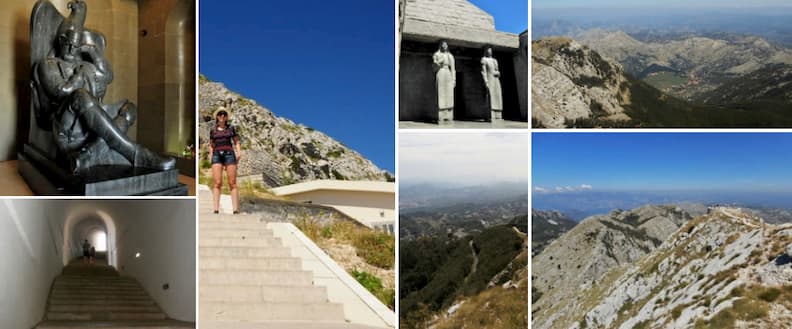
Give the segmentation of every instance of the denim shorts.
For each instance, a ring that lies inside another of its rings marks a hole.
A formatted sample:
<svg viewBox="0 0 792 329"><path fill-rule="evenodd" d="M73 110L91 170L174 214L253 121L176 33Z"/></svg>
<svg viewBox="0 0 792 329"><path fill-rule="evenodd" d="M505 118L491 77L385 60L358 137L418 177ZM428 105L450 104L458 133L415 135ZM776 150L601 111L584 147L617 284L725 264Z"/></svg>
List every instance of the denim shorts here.
<svg viewBox="0 0 792 329"><path fill-rule="evenodd" d="M236 164L237 162L234 151L232 150L226 151L220 150L222 151L214 151L212 157L211 164L221 164L225 166L230 165Z"/></svg>

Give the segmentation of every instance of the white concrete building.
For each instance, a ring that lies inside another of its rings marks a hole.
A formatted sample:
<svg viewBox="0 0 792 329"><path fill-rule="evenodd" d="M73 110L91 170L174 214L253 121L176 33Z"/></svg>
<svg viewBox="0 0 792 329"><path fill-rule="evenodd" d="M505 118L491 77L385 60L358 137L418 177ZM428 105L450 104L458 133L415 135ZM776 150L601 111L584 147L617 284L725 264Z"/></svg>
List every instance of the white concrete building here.
<svg viewBox="0 0 792 329"><path fill-rule="evenodd" d="M371 228L388 232L393 235L395 219L395 184L391 182L365 181L317 180L274 188L269 191L278 196L286 197L293 201L329 206Z"/></svg>

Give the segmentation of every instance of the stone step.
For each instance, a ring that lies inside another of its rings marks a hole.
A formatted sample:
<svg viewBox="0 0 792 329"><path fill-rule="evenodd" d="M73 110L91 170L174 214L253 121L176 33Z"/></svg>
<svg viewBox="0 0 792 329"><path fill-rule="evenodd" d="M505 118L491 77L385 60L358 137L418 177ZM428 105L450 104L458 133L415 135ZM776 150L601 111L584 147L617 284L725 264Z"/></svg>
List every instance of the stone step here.
<svg viewBox="0 0 792 329"><path fill-rule="evenodd" d="M269 238L253 237L247 238L206 238L200 240L200 246L203 247L259 247L266 248L283 246L280 240L276 238Z"/></svg>
<svg viewBox="0 0 792 329"><path fill-rule="evenodd" d="M105 289L128 290L140 290L140 285L136 284L105 284L83 283L66 283L60 282L52 285L52 288L57 289Z"/></svg>
<svg viewBox="0 0 792 329"><path fill-rule="evenodd" d="M51 312L69 312L82 313L117 312L140 313L156 313L162 311L155 305L131 305L97 304L65 304L67 305L60 304L54 305L50 304L48 311Z"/></svg>
<svg viewBox="0 0 792 329"><path fill-rule="evenodd" d="M240 220L235 218L220 219L214 218L210 218L204 219L202 218L199 223L200 227L215 228L226 228L230 229L249 228L254 228L267 229L266 225L268 222L259 220L258 218L252 218L244 220Z"/></svg>
<svg viewBox="0 0 792 329"><path fill-rule="evenodd" d="M203 329L285 329L383 329L380 327L375 327L364 325L345 322L335 322L315 321L311 322L305 321L271 321L253 322L223 321L216 321L202 320L200 328Z"/></svg>
<svg viewBox="0 0 792 329"><path fill-rule="evenodd" d="M97 294L109 293L116 294L120 294L137 295L135 294L145 295L145 292L139 287L134 288L112 287L96 287L92 286L88 287L83 287L74 286L70 287L53 287L52 292L55 293L67 293L90 294L94 293Z"/></svg>
<svg viewBox="0 0 792 329"><path fill-rule="evenodd" d="M200 230L199 235L200 239L209 238L229 238L244 237L267 237L274 238L274 233L270 230L267 229L259 230L227 229L218 229L214 230Z"/></svg>
<svg viewBox="0 0 792 329"><path fill-rule="evenodd" d="M51 298L49 301L49 305L116 305L139 306L155 305L154 301L149 298L131 299L99 299L87 297L81 298L74 297L72 298Z"/></svg>
<svg viewBox="0 0 792 329"><path fill-rule="evenodd" d="M136 321L132 320L122 321L105 322L98 324L94 321L52 321L48 320L42 322L35 327L37 329L77 329L96 328L119 329L172 329L195 328L195 324L193 323L182 322L173 320L152 320Z"/></svg>
<svg viewBox="0 0 792 329"><path fill-rule="evenodd" d="M200 269L239 270L302 270L302 263L300 259L291 257L273 258L261 258L239 259L212 257L207 257L200 260Z"/></svg>
<svg viewBox="0 0 792 329"><path fill-rule="evenodd" d="M137 284L137 280L136 282L135 279L125 278L101 278L79 277L60 277L54 280L55 283L89 283L112 284Z"/></svg>
<svg viewBox="0 0 792 329"><path fill-rule="evenodd" d="M241 258L272 258L291 257L291 250L284 247L258 248L238 247L209 247L199 246L199 254L202 260L205 257L218 257Z"/></svg>
<svg viewBox="0 0 792 329"><path fill-rule="evenodd" d="M225 303L201 302L200 306L201 312L200 320L217 321L229 320L244 321L322 321L343 323L345 321L343 307L341 304L329 303Z"/></svg>
<svg viewBox="0 0 792 329"><path fill-rule="evenodd" d="M246 303L265 302L274 303L274 302L297 303L318 303L327 302L327 293L325 287L305 286L287 286L265 285L261 286L247 285L206 285L202 284L199 289L201 302L242 302Z"/></svg>
<svg viewBox="0 0 792 329"><path fill-rule="evenodd" d="M63 300L82 300L86 299L91 300L120 301L150 300L150 297L144 293L125 294L109 292L110 293L90 293L90 294L75 292L52 292L49 298Z"/></svg>
<svg viewBox="0 0 792 329"><path fill-rule="evenodd" d="M163 320L168 317L163 312L152 312L148 313L138 312L91 312L93 313L85 312L47 312L46 317L47 320L86 320L101 321L124 320Z"/></svg>
<svg viewBox="0 0 792 329"><path fill-rule="evenodd" d="M55 282L52 286L58 288L62 287L64 288L81 287L96 287L100 288L103 287L125 289L140 289L140 285L136 282L120 283L112 283L90 282Z"/></svg>
<svg viewBox="0 0 792 329"><path fill-rule="evenodd" d="M201 270L199 276L200 284L214 285L227 284L250 285L284 285L288 286L299 285L311 285L313 281L313 276L311 272L303 271L248 271L234 270L230 271L224 270Z"/></svg>

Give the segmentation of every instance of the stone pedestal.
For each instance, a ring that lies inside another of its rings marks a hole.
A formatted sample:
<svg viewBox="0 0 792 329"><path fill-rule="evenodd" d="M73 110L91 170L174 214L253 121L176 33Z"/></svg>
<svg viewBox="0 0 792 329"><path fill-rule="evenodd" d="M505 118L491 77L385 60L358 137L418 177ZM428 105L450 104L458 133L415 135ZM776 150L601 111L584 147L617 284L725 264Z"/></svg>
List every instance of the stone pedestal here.
<svg viewBox="0 0 792 329"><path fill-rule="evenodd" d="M151 195L187 196L188 192L187 186L178 182L179 174L178 169L164 170L165 171L143 168L136 168L129 166L101 166L93 167L88 171L75 175L61 168L51 161L35 148L26 144L22 152L18 154L18 170L32 191L38 195L116 196L139 195Z"/></svg>
<svg viewBox="0 0 792 329"><path fill-rule="evenodd" d="M504 111L500 110L491 110L490 120L491 122L495 122L502 121L503 119L502 112Z"/></svg>
<svg viewBox="0 0 792 329"><path fill-rule="evenodd" d="M438 113L438 123L441 124L449 123L454 121L454 116L453 109L445 109L443 110L439 110Z"/></svg>

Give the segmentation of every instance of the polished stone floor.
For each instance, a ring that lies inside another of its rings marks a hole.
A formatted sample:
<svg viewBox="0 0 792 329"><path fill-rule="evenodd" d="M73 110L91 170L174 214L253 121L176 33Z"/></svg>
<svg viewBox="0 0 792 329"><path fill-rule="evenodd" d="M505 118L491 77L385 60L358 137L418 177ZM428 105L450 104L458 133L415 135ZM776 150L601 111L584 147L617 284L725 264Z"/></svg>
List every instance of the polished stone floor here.
<svg viewBox="0 0 792 329"><path fill-rule="evenodd" d="M19 174L17 170L17 161L15 160L0 162L0 196L32 196L33 194L23 179ZM195 178L184 175L179 175L179 182L187 185L189 190L188 193L190 196L194 196L196 192L195 182Z"/></svg>
<svg viewBox="0 0 792 329"><path fill-rule="evenodd" d="M434 123L410 121L399 121L399 129L529 129L529 122L503 120L502 121L493 123L485 121L454 121L450 123L441 125Z"/></svg>

